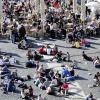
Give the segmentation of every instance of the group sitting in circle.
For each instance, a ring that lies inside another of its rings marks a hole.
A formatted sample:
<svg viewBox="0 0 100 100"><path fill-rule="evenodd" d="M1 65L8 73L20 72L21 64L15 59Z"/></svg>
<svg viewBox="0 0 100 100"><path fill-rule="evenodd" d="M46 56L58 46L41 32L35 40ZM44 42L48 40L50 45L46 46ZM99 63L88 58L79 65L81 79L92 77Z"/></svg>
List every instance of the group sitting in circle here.
<svg viewBox="0 0 100 100"><path fill-rule="evenodd" d="M58 94L62 95L60 94L66 95L68 91L69 87L69 86L68 82L71 81L75 80L77 77L75 74L75 71L72 67L70 70L66 68L62 68L62 70L60 71L56 70L58 71L54 71L53 69L44 69L43 65L41 65L36 71L36 72L33 79L34 80L34 84L40 88L40 89L48 91L47 92L47 94L51 94L53 95Z"/></svg>
<svg viewBox="0 0 100 100"><path fill-rule="evenodd" d="M55 46L52 48L48 45L44 46L43 46L38 49L38 51L40 54L51 55L56 55L58 51L58 49L57 45L53 45Z"/></svg>

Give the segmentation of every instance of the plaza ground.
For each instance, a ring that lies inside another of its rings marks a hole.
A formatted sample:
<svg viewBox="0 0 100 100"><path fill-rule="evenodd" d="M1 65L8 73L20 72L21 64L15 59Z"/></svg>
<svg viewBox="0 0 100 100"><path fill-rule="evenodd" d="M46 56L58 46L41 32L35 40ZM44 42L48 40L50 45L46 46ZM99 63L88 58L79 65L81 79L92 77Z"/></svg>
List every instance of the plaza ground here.
<svg viewBox="0 0 100 100"><path fill-rule="evenodd" d="M29 38L31 41L33 45L32 51L33 50L39 47L44 44L49 44L53 45L54 44L58 45L59 50L63 51L63 53L69 52L71 55L71 59L74 60L74 59L80 62L79 63L80 70L76 70L76 73L79 75L80 79L75 81L76 82L71 82L70 88L71 87L69 91L73 93L74 94L71 94L66 97L61 97L51 96L46 94L45 91L40 90L39 88L34 85L33 80L25 82L29 85L29 84L33 86L35 94L37 95L41 94L47 98L47 100L80 100L84 100L84 97L90 93L88 92L92 92L93 93L95 98L100 98L100 87L96 87L90 88L93 83L93 78L94 74L98 71L100 72L100 69L94 68L93 64L92 62L88 62L83 60L81 55L83 50L86 51L87 54L94 57L95 56L99 56L100 58L100 38L96 38L92 37L93 38L87 39L91 44L91 46L90 48L78 49L70 48L70 44L67 43L63 40L51 40L53 39L45 40L36 40L33 38ZM17 59L20 61L21 65L15 68L10 68L12 71L16 69L18 70L18 74L21 76L31 75L33 78L34 72L35 74L35 69L29 68L25 68L25 62L27 61L26 54L27 51L25 50L20 50L18 49L16 44L12 44L10 40L8 40L0 39L0 45L1 51L5 52L9 54L11 54ZM1 89L0 92L0 100L21 100L20 96L20 92L18 89L18 93L14 93L14 94L11 93L7 95L2 93ZM57 69L59 69L60 64L55 62L51 63L50 63L46 61L44 62L40 62L46 67L44 68L48 68L55 67ZM45 60L47 58L46 56ZM88 74L91 73L91 75ZM68 64L70 63L65 63Z"/></svg>

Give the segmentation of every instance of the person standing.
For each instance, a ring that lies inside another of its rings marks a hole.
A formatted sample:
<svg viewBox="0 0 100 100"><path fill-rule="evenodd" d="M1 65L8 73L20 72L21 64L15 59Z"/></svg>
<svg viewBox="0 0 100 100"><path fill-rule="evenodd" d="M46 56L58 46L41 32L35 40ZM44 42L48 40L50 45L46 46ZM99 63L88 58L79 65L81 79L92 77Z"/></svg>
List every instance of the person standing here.
<svg viewBox="0 0 100 100"><path fill-rule="evenodd" d="M26 31L24 25L20 25L22 26L19 28L19 35L21 41L25 36L26 34Z"/></svg>
<svg viewBox="0 0 100 100"><path fill-rule="evenodd" d="M16 37L18 32L17 33L17 28L13 26L11 33L11 37L12 43L16 44L15 43L16 41Z"/></svg>

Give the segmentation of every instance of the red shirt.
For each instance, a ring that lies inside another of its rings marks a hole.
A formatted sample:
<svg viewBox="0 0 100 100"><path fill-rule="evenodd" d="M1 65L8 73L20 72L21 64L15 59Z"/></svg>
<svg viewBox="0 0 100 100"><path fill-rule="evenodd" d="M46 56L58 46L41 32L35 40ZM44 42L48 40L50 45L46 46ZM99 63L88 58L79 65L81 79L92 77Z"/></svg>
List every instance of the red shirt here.
<svg viewBox="0 0 100 100"><path fill-rule="evenodd" d="M60 7L60 4L56 2L54 2L53 5L53 7L58 8Z"/></svg>
<svg viewBox="0 0 100 100"><path fill-rule="evenodd" d="M45 49L41 47L41 48L38 49L38 50L40 54L46 52L43 50Z"/></svg>
<svg viewBox="0 0 100 100"><path fill-rule="evenodd" d="M63 83L62 88L62 89L67 90L68 88L68 84L67 83Z"/></svg>

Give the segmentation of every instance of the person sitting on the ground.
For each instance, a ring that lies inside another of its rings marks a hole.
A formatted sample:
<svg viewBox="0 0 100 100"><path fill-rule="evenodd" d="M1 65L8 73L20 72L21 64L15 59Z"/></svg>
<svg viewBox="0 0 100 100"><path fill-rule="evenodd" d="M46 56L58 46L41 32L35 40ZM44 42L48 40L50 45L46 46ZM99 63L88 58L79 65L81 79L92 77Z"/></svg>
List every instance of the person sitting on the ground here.
<svg viewBox="0 0 100 100"><path fill-rule="evenodd" d="M79 41L75 41L72 47L73 48L79 48L77 49L81 48L80 42Z"/></svg>
<svg viewBox="0 0 100 100"><path fill-rule="evenodd" d="M54 72L51 68L47 76L47 77L50 81L52 79L54 75Z"/></svg>
<svg viewBox="0 0 100 100"><path fill-rule="evenodd" d="M64 58L63 56L63 61L66 61L70 62L71 60L70 59L70 55L68 51L67 54ZM66 59L67 57L67 60Z"/></svg>
<svg viewBox="0 0 100 100"><path fill-rule="evenodd" d="M7 54L5 53L2 57L4 62L9 62L9 58Z"/></svg>
<svg viewBox="0 0 100 100"><path fill-rule="evenodd" d="M15 83L14 85L14 80L12 79L9 83L7 88L8 90L8 92L15 92L16 88Z"/></svg>
<svg viewBox="0 0 100 100"><path fill-rule="evenodd" d="M62 51L58 52L50 61L51 61L55 59L57 59L57 62L62 61Z"/></svg>
<svg viewBox="0 0 100 100"><path fill-rule="evenodd" d="M42 86L43 91L44 90L47 89L48 85L49 87L50 81L46 78Z"/></svg>
<svg viewBox="0 0 100 100"><path fill-rule="evenodd" d="M35 61L39 61L44 57L42 56L35 51L34 53L34 57L33 55Z"/></svg>
<svg viewBox="0 0 100 100"><path fill-rule="evenodd" d="M23 82L24 80L21 76L20 78L16 69L15 71L11 73L10 78L15 80L16 82L20 81Z"/></svg>
<svg viewBox="0 0 100 100"><path fill-rule="evenodd" d="M39 74L38 76L34 77L34 83L37 87L39 85L41 77L40 76Z"/></svg>
<svg viewBox="0 0 100 100"><path fill-rule="evenodd" d="M88 42L83 38L81 38L80 41L80 45L86 47L90 47L90 43Z"/></svg>
<svg viewBox="0 0 100 100"><path fill-rule="evenodd" d="M55 74L55 78L57 79L57 85L58 87L62 85L63 84L62 81L61 75L58 70Z"/></svg>
<svg viewBox="0 0 100 100"><path fill-rule="evenodd" d="M31 100L34 100L34 92L32 86L30 86L28 87L29 91L29 97L33 99Z"/></svg>
<svg viewBox="0 0 100 100"><path fill-rule="evenodd" d="M57 79L55 77L55 75L51 81L50 85L48 86L53 87L57 86Z"/></svg>
<svg viewBox="0 0 100 100"><path fill-rule="evenodd" d="M33 54L31 49L28 49L27 54L26 55L29 60L32 60L33 58Z"/></svg>
<svg viewBox="0 0 100 100"><path fill-rule="evenodd" d="M38 49L38 52L41 54L46 54L45 46L42 46L42 47Z"/></svg>
<svg viewBox="0 0 100 100"><path fill-rule="evenodd" d="M80 40L80 44L81 46L85 46L86 44L86 42L84 38L81 38Z"/></svg>
<svg viewBox="0 0 100 100"><path fill-rule="evenodd" d="M47 44L46 49L47 55L51 55L52 50L50 46L48 45Z"/></svg>
<svg viewBox="0 0 100 100"><path fill-rule="evenodd" d="M5 63L5 65L9 66L8 67L16 64L16 61L14 57L13 58L11 54L9 57L6 53L4 56L3 54L3 59Z"/></svg>
<svg viewBox="0 0 100 100"><path fill-rule="evenodd" d="M9 76L11 72L10 71L7 67L6 64L1 70L1 72L0 73L2 78L6 76L7 74Z"/></svg>
<svg viewBox="0 0 100 100"><path fill-rule="evenodd" d="M79 68L78 67L78 63L75 59L72 63L71 67L75 69Z"/></svg>
<svg viewBox="0 0 100 100"><path fill-rule="evenodd" d="M27 85L25 86L23 86L21 92L21 98L27 100L29 100L30 99L29 94L29 90Z"/></svg>
<svg viewBox="0 0 100 100"><path fill-rule="evenodd" d="M61 75L57 69L57 73L56 71L55 76L57 79L62 77L61 76Z"/></svg>
<svg viewBox="0 0 100 100"><path fill-rule="evenodd" d="M69 73L68 69L63 68L62 72L61 73L63 78L66 77L70 76L70 71Z"/></svg>
<svg viewBox="0 0 100 100"><path fill-rule="evenodd" d="M20 94L22 99L25 99L25 94L24 90L26 89L22 88L21 93L22 94Z"/></svg>
<svg viewBox="0 0 100 100"><path fill-rule="evenodd" d="M46 90L47 94L51 95L55 95L55 92L54 87L48 87Z"/></svg>
<svg viewBox="0 0 100 100"><path fill-rule="evenodd" d="M46 87L44 83L46 80L43 76L42 78L41 76L40 81L38 85L39 88L44 90L45 88L46 90Z"/></svg>
<svg viewBox="0 0 100 100"><path fill-rule="evenodd" d="M100 73L98 71L94 76L94 82L95 82L94 86L100 86Z"/></svg>
<svg viewBox="0 0 100 100"><path fill-rule="evenodd" d="M45 72L45 68L44 70L43 65L41 65L38 70L38 73L40 73L40 76L44 77L46 73Z"/></svg>
<svg viewBox="0 0 100 100"><path fill-rule="evenodd" d="M58 52L58 46L56 45L54 45L54 47L52 51L51 50L51 55L56 55Z"/></svg>
<svg viewBox="0 0 100 100"><path fill-rule="evenodd" d="M40 75L40 76L35 79L34 81L35 85L41 88L42 88L44 81L45 83L45 78L44 77Z"/></svg>
<svg viewBox="0 0 100 100"><path fill-rule="evenodd" d="M72 68L69 70L70 74L67 78L67 81L71 81L76 80L74 79L78 76L75 76L75 70Z"/></svg>
<svg viewBox="0 0 100 100"><path fill-rule="evenodd" d="M7 87L9 83L9 81L10 81L8 76L5 76L3 80L2 85L3 93L8 93L8 88Z"/></svg>
<svg viewBox="0 0 100 100"><path fill-rule="evenodd" d="M73 76L75 76L75 70L72 68L70 71L70 75Z"/></svg>
<svg viewBox="0 0 100 100"><path fill-rule="evenodd" d="M29 68L35 68L36 66L36 64L34 63L35 62L30 59L28 59L28 61L26 63L26 67Z"/></svg>
<svg viewBox="0 0 100 100"><path fill-rule="evenodd" d="M87 56L83 50L82 55L83 59L87 60L88 61L93 61L92 57Z"/></svg>
<svg viewBox="0 0 100 100"><path fill-rule="evenodd" d="M28 48L26 39L24 38L19 42L18 47L20 49L27 49Z"/></svg>
<svg viewBox="0 0 100 100"><path fill-rule="evenodd" d="M60 88L60 91L61 95L66 95L68 92L69 86L66 79L65 80L65 81Z"/></svg>
<svg viewBox="0 0 100 100"><path fill-rule="evenodd" d="M100 68L100 60L98 56L97 56L95 60L94 62L93 60L94 65L96 68Z"/></svg>
<svg viewBox="0 0 100 100"><path fill-rule="evenodd" d="M10 55L9 60L9 65L15 65L17 62L15 58L13 57L11 56L13 55Z"/></svg>

